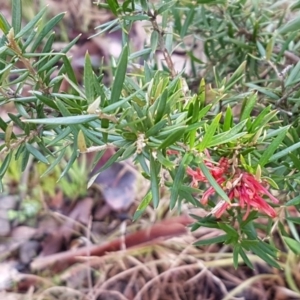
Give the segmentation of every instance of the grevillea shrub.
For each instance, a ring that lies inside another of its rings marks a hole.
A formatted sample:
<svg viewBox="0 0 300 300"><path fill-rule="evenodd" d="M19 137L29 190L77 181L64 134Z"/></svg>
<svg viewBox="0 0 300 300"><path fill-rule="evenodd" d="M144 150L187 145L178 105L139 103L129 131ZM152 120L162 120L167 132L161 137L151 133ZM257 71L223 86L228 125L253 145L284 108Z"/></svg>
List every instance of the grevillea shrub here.
<svg viewBox="0 0 300 300"><path fill-rule="evenodd" d="M94 67L89 53L85 56L83 82L78 84L68 51L78 41L78 36L59 51L52 50L56 35L52 32L63 17L63 13L45 21L45 7L23 26L21 0L13 0L11 25L0 13L0 28L3 34L0 40L0 105L12 103L16 112L0 119L1 159L0 176L2 180L12 160L16 159L24 170L31 156L48 166L47 173L58 165L68 149L71 154L61 176L65 175L81 154L95 152L94 163L101 159L107 149L114 148L115 152L90 180L90 185L98 174L113 163L131 158L141 171L142 175L150 181L150 187L140 204L134 218L141 216L148 205L159 206L161 185L170 190L170 210L186 201L207 211L205 216L192 215L195 221L190 229L195 230L201 226L219 229L223 234L208 240L201 240L195 244L224 243L233 247L233 264L237 267L240 256L249 267L253 266L246 254L251 251L273 266L280 267L278 260L279 253L273 240L273 232L277 232L287 249L299 254L300 246L298 230L300 197L299 192L300 149L299 107L300 85L299 31L300 18L294 14L299 5L279 4L274 1L152 1L124 1L110 0L96 5L111 12L114 18L96 28L95 35L117 30L121 32L123 47L119 57L111 60L113 80L108 86L103 83L103 74ZM149 38L144 40L144 47L136 52L132 51L130 33L133 26L143 26ZM177 54L185 59L181 72L173 61ZM62 89L66 82L69 87Z"/></svg>

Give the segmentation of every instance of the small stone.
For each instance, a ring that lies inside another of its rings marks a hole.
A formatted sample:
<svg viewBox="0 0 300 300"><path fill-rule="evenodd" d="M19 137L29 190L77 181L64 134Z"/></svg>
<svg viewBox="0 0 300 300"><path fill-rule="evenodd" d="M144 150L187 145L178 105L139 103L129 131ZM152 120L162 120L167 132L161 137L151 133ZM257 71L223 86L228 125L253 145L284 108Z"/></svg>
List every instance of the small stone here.
<svg viewBox="0 0 300 300"><path fill-rule="evenodd" d="M0 210L0 236L7 236L10 232L11 228L10 223L8 219L7 212L4 210Z"/></svg>
<svg viewBox="0 0 300 300"><path fill-rule="evenodd" d="M10 195L0 196L0 211L1 209L5 210L14 209L17 207L19 201L17 196Z"/></svg>
<svg viewBox="0 0 300 300"><path fill-rule="evenodd" d="M21 262L25 265L29 264L32 260L34 258L37 256L40 248L40 243L37 241L31 240L28 241L22 244L19 250L19 258Z"/></svg>

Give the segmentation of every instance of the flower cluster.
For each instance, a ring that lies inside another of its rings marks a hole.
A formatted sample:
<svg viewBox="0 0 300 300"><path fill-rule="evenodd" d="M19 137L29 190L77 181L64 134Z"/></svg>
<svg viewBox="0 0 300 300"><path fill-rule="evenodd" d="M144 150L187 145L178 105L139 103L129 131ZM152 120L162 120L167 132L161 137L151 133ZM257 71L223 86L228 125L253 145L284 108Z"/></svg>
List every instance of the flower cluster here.
<svg viewBox="0 0 300 300"><path fill-rule="evenodd" d="M209 169L216 182L220 185L227 194L231 202L229 202L222 200L216 205L212 212L217 218L221 217L226 210L232 207L239 207L247 210L242 220L246 220L252 208L262 212L273 218L276 217L276 212L273 207L268 204L263 197L265 195L269 197L274 203L280 202L264 187L264 183L259 181L252 175L238 168L230 168L229 160L224 157L216 164L206 160L205 164ZM192 177L192 181L191 185L194 187L198 187L198 182L208 182L199 167L194 170L192 168L188 167L186 171L188 175ZM209 197L215 193L214 189L211 185L204 193L200 202L204 205L207 204Z"/></svg>

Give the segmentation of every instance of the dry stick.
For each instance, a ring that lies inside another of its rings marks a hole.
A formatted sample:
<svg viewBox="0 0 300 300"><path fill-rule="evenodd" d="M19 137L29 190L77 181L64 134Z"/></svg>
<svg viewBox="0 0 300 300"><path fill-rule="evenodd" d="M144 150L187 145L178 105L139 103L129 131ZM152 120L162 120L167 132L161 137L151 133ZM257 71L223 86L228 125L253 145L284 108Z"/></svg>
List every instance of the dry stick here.
<svg viewBox="0 0 300 300"><path fill-rule="evenodd" d="M198 263L193 264L185 265L184 265L167 270L155 277L148 281L146 285L142 287L135 297L134 300L144 299L141 297L146 290L151 287L151 285L158 281L163 277L169 273L169 272L173 273L174 272L187 270L194 269L201 269L202 266Z"/></svg>
<svg viewBox="0 0 300 300"><path fill-rule="evenodd" d="M59 253L45 257L40 257L34 260L31 264L31 269L34 270L50 269L54 271L60 271L77 262L79 256L87 257L88 249L91 256L101 256L108 252L117 251L121 249L122 239L118 237L118 239L106 243L102 245L98 245L80 248L80 249ZM186 233L186 226L192 223L193 219L188 216L184 215L178 217L174 217L156 224L151 227L129 235L125 237L125 241L126 249L161 237L176 236Z"/></svg>
<svg viewBox="0 0 300 300"><path fill-rule="evenodd" d="M112 296L116 296L117 298L118 299L123 300L127 300L129 299L124 296L123 295L123 294L118 291L114 290L115 291L111 290L101 290L100 293L97 293L97 297L101 295L101 293L106 294L108 294L104 296L107 297L104 299L110 299L115 298Z"/></svg>
<svg viewBox="0 0 300 300"><path fill-rule="evenodd" d="M293 53L293 52L286 50L285 50L283 54L284 54L285 57L291 60L296 63L300 61L300 57ZM274 52L278 54L279 53L282 51L282 48L278 46L275 46L273 49Z"/></svg>
<svg viewBox="0 0 300 300"><path fill-rule="evenodd" d="M133 272L137 272L143 269L145 267L141 265L137 265L132 268L124 270L125 271L120 272L112 277L108 278L102 285L95 287L102 290L106 290L111 284L123 278L125 278L131 274ZM154 266L159 266L157 265L165 266L166 261L169 262L169 260L165 258L164 259L154 260L147 262L144 263L144 265L149 266L149 267L153 265ZM155 278L160 275L158 274L156 274L155 277Z"/></svg>
<svg viewBox="0 0 300 300"><path fill-rule="evenodd" d="M87 260L87 275L88 287L89 291L91 294L89 298L92 300L96 300L96 298L94 294L90 292L94 291L93 290L92 281L92 273L91 275L92 270L91 269L90 260ZM88 224L87 239L89 243L88 242L87 249L87 256L90 256L90 250L91 234L92 220L92 216L90 216Z"/></svg>

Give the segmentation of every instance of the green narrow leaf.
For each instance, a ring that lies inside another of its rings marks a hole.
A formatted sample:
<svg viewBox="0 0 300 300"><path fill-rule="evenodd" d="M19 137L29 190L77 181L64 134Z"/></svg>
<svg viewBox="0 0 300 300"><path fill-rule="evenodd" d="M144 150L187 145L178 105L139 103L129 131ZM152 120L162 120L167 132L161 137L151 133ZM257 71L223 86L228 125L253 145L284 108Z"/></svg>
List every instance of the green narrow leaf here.
<svg viewBox="0 0 300 300"><path fill-rule="evenodd" d="M297 241L291 238L284 236L282 237L285 242L290 249L297 255L299 255L300 253L300 242Z"/></svg>
<svg viewBox="0 0 300 300"><path fill-rule="evenodd" d="M47 7L45 7L37 13L30 22L21 29L15 37L17 39L28 33L29 31L34 30L34 28L38 22L44 14L47 9Z"/></svg>
<svg viewBox="0 0 300 300"><path fill-rule="evenodd" d="M278 112L279 111L272 111L268 112L270 109L270 107L266 107L255 119L251 126L250 127L249 131L252 132L257 132L258 129L264 127L264 125L268 123L269 121L275 117Z"/></svg>
<svg viewBox="0 0 300 300"><path fill-rule="evenodd" d="M143 11L148 11L148 0L140 0L142 8L143 8Z"/></svg>
<svg viewBox="0 0 300 300"><path fill-rule="evenodd" d="M238 267L238 263L239 265L238 259L241 247L240 244L236 244L235 246L234 244L233 253L233 264L235 269L239 268Z"/></svg>
<svg viewBox="0 0 300 300"><path fill-rule="evenodd" d="M286 219L291 222L295 224L299 224L300 226L300 217L289 217L289 215Z"/></svg>
<svg viewBox="0 0 300 300"><path fill-rule="evenodd" d="M30 153L26 148L25 146L25 149L24 149L22 158L21 163L21 171L24 172L27 166L29 159Z"/></svg>
<svg viewBox="0 0 300 300"><path fill-rule="evenodd" d="M0 128L3 129L1 130L5 132L7 128L8 124L0 117Z"/></svg>
<svg viewBox="0 0 300 300"><path fill-rule="evenodd" d="M180 128L179 128L173 132L159 145L158 149L165 149L172 145L176 142L179 141L182 136L185 132L187 127L185 126Z"/></svg>
<svg viewBox="0 0 300 300"><path fill-rule="evenodd" d="M41 94L38 92L33 92L33 93L41 102L50 107L56 110L58 109L58 108L54 100Z"/></svg>
<svg viewBox="0 0 300 300"><path fill-rule="evenodd" d="M240 116L240 121L244 120L250 117L250 115L256 103L257 99L257 93L255 93L252 95L248 98L248 97L244 99Z"/></svg>
<svg viewBox="0 0 300 300"><path fill-rule="evenodd" d="M0 28L5 35L8 34L8 33L11 28L11 26L6 19L2 13L0 11Z"/></svg>
<svg viewBox="0 0 300 300"><path fill-rule="evenodd" d="M205 110L206 92L206 85L205 80L206 79L202 78L199 85L197 97L195 101L195 105L196 109L194 113L193 111L193 121L200 121L201 117L202 119L201 113L204 108ZM202 110L199 112L200 108ZM209 107L211 106L206 106Z"/></svg>
<svg viewBox="0 0 300 300"><path fill-rule="evenodd" d="M133 221L135 221L139 218L141 217L141 216L144 212L151 202L152 198L152 195L150 191L149 191L142 200L135 212L133 217Z"/></svg>
<svg viewBox="0 0 300 300"><path fill-rule="evenodd" d="M57 54L44 65L39 71L40 72L42 72L48 70L55 64L58 62L62 55L62 53L66 53L67 52L73 47L80 37L82 35L79 35L74 39L65 47Z"/></svg>
<svg viewBox="0 0 300 300"><path fill-rule="evenodd" d="M116 16L118 15L118 9L120 8L117 0L107 0L107 3L113 14Z"/></svg>
<svg viewBox="0 0 300 300"><path fill-rule="evenodd" d="M65 147L66 148L62 148L62 150L61 150L59 155L58 156L51 164L47 169L41 176L42 177L46 176L47 175L53 171L56 166L60 163L63 158L67 148Z"/></svg>
<svg viewBox="0 0 300 300"><path fill-rule="evenodd" d="M29 36L27 37L25 42L23 43L22 48L24 52L25 52L25 51L27 48L32 42L37 34L37 30L31 30Z"/></svg>
<svg viewBox="0 0 300 300"><path fill-rule="evenodd" d="M254 269L254 268L251 262L244 251L242 247L240 247L239 252L240 255L243 260L250 269Z"/></svg>
<svg viewBox="0 0 300 300"><path fill-rule="evenodd" d="M60 99L58 99L57 97L55 101L60 112L63 116L63 117L67 117L72 115L71 114L68 109L67 109L65 105Z"/></svg>
<svg viewBox="0 0 300 300"><path fill-rule="evenodd" d="M123 154L124 150L125 149L120 148L115 154L110 157L102 167L98 170L96 172L90 179L88 183L88 189L92 185L99 174L103 171L109 167L115 162L117 161L119 157Z"/></svg>
<svg viewBox="0 0 300 300"><path fill-rule="evenodd" d="M284 139L289 128L289 126L286 126L282 128L282 130L263 153L258 163L261 167L264 167L265 164L267 164L274 153L278 148L280 144L283 140Z"/></svg>
<svg viewBox="0 0 300 300"><path fill-rule="evenodd" d="M220 120L222 116L222 113L219 113L214 119L207 129L207 130L202 140L197 147L200 152L204 151L207 147L210 142L211 142L216 130L218 127Z"/></svg>
<svg viewBox="0 0 300 300"><path fill-rule="evenodd" d="M300 149L300 142L297 143L281 151L274 154L269 160L270 161L274 161L278 159L288 155L289 153L294 151L298 149L299 147Z"/></svg>
<svg viewBox="0 0 300 300"><path fill-rule="evenodd" d="M65 71L69 79L77 86L79 86L77 79L71 64L69 58L67 56L63 56L63 64L65 68ZM77 95L79 95L78 91L76 91L72 86L72 94Z"/></svg>
<svg viewBox="0 0 300 300"><path fill-rule="evenodd" d="M154 208L157 208L159 203L159 183L158 179L159 169L155 160L152 153L150 155L150 177L151 191Z"/></svg>
<svg viewBox="0 0 300 300"><path fill-rule="evenodd" d="M186 153L182 159L180 164L178 168L175 176L174 181L171 188L170 203L169 207L172 209L175 207L176 203L179 193L179 189L183 180L185 173L185 163L188 157L188 153Z"/></svg>
<svg viewBox="0 0 300 300"><path fill-rule="evenodd" d="M30 117L23 105L17 102L14 103L16 104L14 104L17 110L21 117L22 116L26 118L30 118Z"/></svg>
<svg viewBox="0 0 300 300"><path fill-rule="evenodd" d="M224 132L227 131L232 127L233 123L233 116L232 111L230 106L228 105L226 110L223 126L223 130Z"/></svg>
<svg viewBox="0 0 300 300"><path fill-rule="evenodd" d="M53 43L55 40L55 34L53 31L49 36L49 37L42 50L42 54L43 52L45 55L44 57L40 57L39 61L35 64L33 64L33 67L38 69L38 70L46 64L49 58L48 55L49 57L48 53L52 52ZM45 74L39 74L43 76Z"/></svg>
<svg viewBox="0 0 300 300"><path fill-rule="evenodd" d="M168 91L166 88L161 95L157 100L159 102L158 105L157 110L155 116L155 124L159 122L161 120L165 113L166 106L168 95Z"/></svg>
<svg viewBox="0 0 300 300"><path fill-rule="evenodd" d="M294 84L300 80L299 71L300 73L300 60L292 69L289 75L286 79L285 82L285 87L286 87L290 86Z"/></svg>
<svg viewBox="0 0 300 300"><path fill-rule="evenodd" d="M98 119L98 115L77 115L79 116L61 117L54 118L34 119L22 120L23 122L30 123L42 124L53 125L74 125L78 124L87 123L94 120Z"/></svg>
<svg viewBox="0 0 300 300"><path fill-rule="evenodd" d="M279 99L279 95L278 95L271 91L271 89L264 88L252 83L246 83L245 85L256 90L257 91L267 96L272 99L278 100Z"/></svg>
<svg viewBox="0 0 300 300"><path fill-rule="evenodd" d="M124 81L127 68L128 58L128 45L126 44L123 49L116 69L115 76L112 88L111 97L111 102L114 103L119 101Z"/></svg>
<svg viewBox="0 0 300 300"><path fill-rule="evenodd" d="M142 57L146 55L149 55L151 53L152 49L150 48L146 48L144 49L143 49L139 51L137 51L129 55L128 59L129 61L134 60L140 57ZM147 79L146 82L148 82Z"/></svg>
<svg viewBox="0 0 300 300"><path fill-rule="evenodd" d="M294 31L298 31L300 27L300 17L296 17L296 18L290 21L280 28L279 28L278 32L281 34L286 34Z"/></svg>
<svg viewBox="0 0 300 300"><path fill-rule="evenodd" d="M22 122L23 120L21 121L18 116L14 115L15 114L8 113L8 115L13 122L23 130L25 130L25 126Z"/></svg>
<svg viewBox="0 0 300 300"><path fill-rule="evenodd" d="M70 169L77 158L78 156L77 146L74 143L74 147L73 152L70 158L69 159L67 164L65 168L61 174L58 180L56 181L60 181L60 179L64 177Z"/></svg>
<svg viewBox="0 0 300 300"><path fill-rule="evenodd" d="M159 33L155 30L153 30L151 34L150 43L151 49L153 52L157 52L156 51L158 44Z"/></svg>
<svg viewBox="0 0 300 300"><path fill-rule="evenodd" d="M247 62L245 60L237 69L232 75L228 81L226 82L225 87L225 91L226 91L232 88L232 86L238 82L244 75L244 73L246 66Z"/></svg>
<svg viewBox="0 0 300 300"><path fill-rule="evenodd" d="M222 243L226 241L228 239L228 235L226 233L225 235L221 235L213 238L201 240L197 242L194 243L194 246L198 246L209 245L218 243Z"/></svg>
<svg viewBox="0 0 300 300"><path fill-rule="evenodd" d="M157 8L156 13L157 15L161 15L164 11L171 9L173 5L174 6L177 2L177 0L172 0L174 1L169 1L165 3L164 3Z"/></svg>
<svg viewBox="0 0 300 300"><path fill-rule="evenodd" d="M4 139L5 143L7 147L8 148L9 148L13 132L13 122L10 122L6 127Z"/></svg>
<svg viewBox="0 0 300 300"><path fill-rule="evenodd" d="M169 160L163 155L161 151L158 150L157 153L157 159L165 168L169 169L173 169L174 167L174 163Z"/></svg>
<svg viewBox="0 0 300 300"><path fill-rule="evenodd" d="M37 149L30 144L28 143L25 144L27 151L28 151L37 159L42 162L46 164L49 164L49 162L45 156Z"/></svg>
<svg viewBox="0 0 300 300"><path fill-rule="evenodd" d="M257 244L255 245L250 245L249 247L252 252L253 250L253 252L267 263L272 266L278 269L280 269L280 265L271 257Z"/></svg>
<svg viewBox="0 0 300 300"><path fill-rule="evenodd" d="M109 128L109 120L107 119L101 119L101 128L105 129ZM107 143L108 139L108 133L106 132L102 132L103 140L104 143Z"/></svg>
<svg viewBox="0 0 300 300"><path fill-rule="evenodd" d="M230 198L229 200L228 196L215 180L204 163L202 161L199 166L205 176L209 182L211 186L212 186L222 199L229 203L231 203Z"/></svg>
<svg viewBox="0 0 300 300"><path fill-rule="evenodd" d="M289 153L289 157L290 157L293 163L293 165L299 172L300 170L300 159L297 157L298 156L292 153Z"/></svg>
<svg viewBox="0 0 300 300"><path fill-rule="evenodd" d="M204 107L205 104L205 80L202 78L200 82L198 90L198 94L193 97L189 108L188 117L192 117L188 123L189 124L194 124L201 120L201 118L205 115L207 111L205 111L208 107ZM196 129L190 131L186 136L186 140L188 140L191 149L194 147L198 128L194 128ZM204 108L200 111L200 110L203 106ZM203 110L204 110L204 114L203 114Z"/></svg>
<svg viewBox="0 0 300 300"><path fill-rule="evenodd" d="M13 151L10 151L6 156L3 161L0 168L0 177L2 180L2 178L5 174L9 166L13 153Z"/></svg>
<svg viewBox="0 0 300 300"><path fill-rule="evenodd" d="M87 151L86 139L85 138L84 134L82 130L79 130L77 137L77 146L80 152L83 153Z"/></svg>
<svg viewBox="0 0 300 300"><path fill-rule="evenodd" d="M167 52L171 54L173 49L173 26L169 25L167 28L167 32L165 34L166 38L165 39L165 47L167 51Z"/></svg>
<svg viewBox="0 0 300 300"><path fill-rule="evenodd" d="M219 145L233 141L247 134L247 132L240 132L246 124L247 120L244 120L235 126L230 130L214 136L211 141L207 146L208 147L212 147L216 145Z"/></svg>
<svg viewBox="0 0 300 300"><path fill-rule="evenodd" d="M167 123L167 120L165 119L163 119L161 120L153 126L145 133L146 137L149 137L154 136L159 133L160 130L164 128Z"/></svg>
<svg viewBox="0 0 300 300"><path fill-rule="evenodd" d="M285 205L286 206L295 206L300 204L300 195L288 201Z"/></svg>
<svg viewBox="0 0 300 300"><path fill-rule="evenodd" d="M187 31L191 24L193 20L195 14L195 10L193 6L192 5L189 9L184 22L183 26L181 28L180 33L180 37L183 39L186 35Z"/></svg>
<svg viewBox="0 0 300 300"><path fill-rule="evenodd" d="M65 13L63 12L54 17L46 23L41 31L36 38L31 48L31 52L34 52L40 44L44 38L54 27L58 22L60 22L63 17L64 17Z"/></svg>
<svg viewBox="0 0 300 300"><path fill-rule="evenodd" d="M201 110L198 115L198 120L201 120L207 113L211 108L212 106L212 104L210 104L206 106L202 109Z"/></svg>
<svg viewBox="0 0 300 300"><path fill-rule="evenodd" d="M14 31L15 35L20 32L22 19L22 4L21 0L12 0L12 26L14 29Z"/></svg>
<svg viewBox="0 0 300 300"><path fill-rule="evenodd" d="M272 55L275 42L276 37L276 33L274 34L273 34L268 43L266 49L266 59L269 61L270 60Z"/></svg>
<svg viewBox="0 0 300 300"><path fill-rule="evenodd" d="M88 104L90 104L95 100L94 97L93 77L93 70L89 54L86 52L85 58L84 75L84 79L85 93Z"/></svg>
<svg viewBox="0 0 300 300"><path fill-rule="evenodd" d="M218 221L219 228L226 232L228 236L228 238L233 238L238 239L239 236L237 231L231 226L227 224L219 222Z"/></svg>
<svg viewBox="0 0 300 300"><path fill-rule="evenodd" d="M129 144L128 148L127 146L122 156L122 160L125 160L133 156L136 152L136 148L137 148L135 144Z"/></svg>

